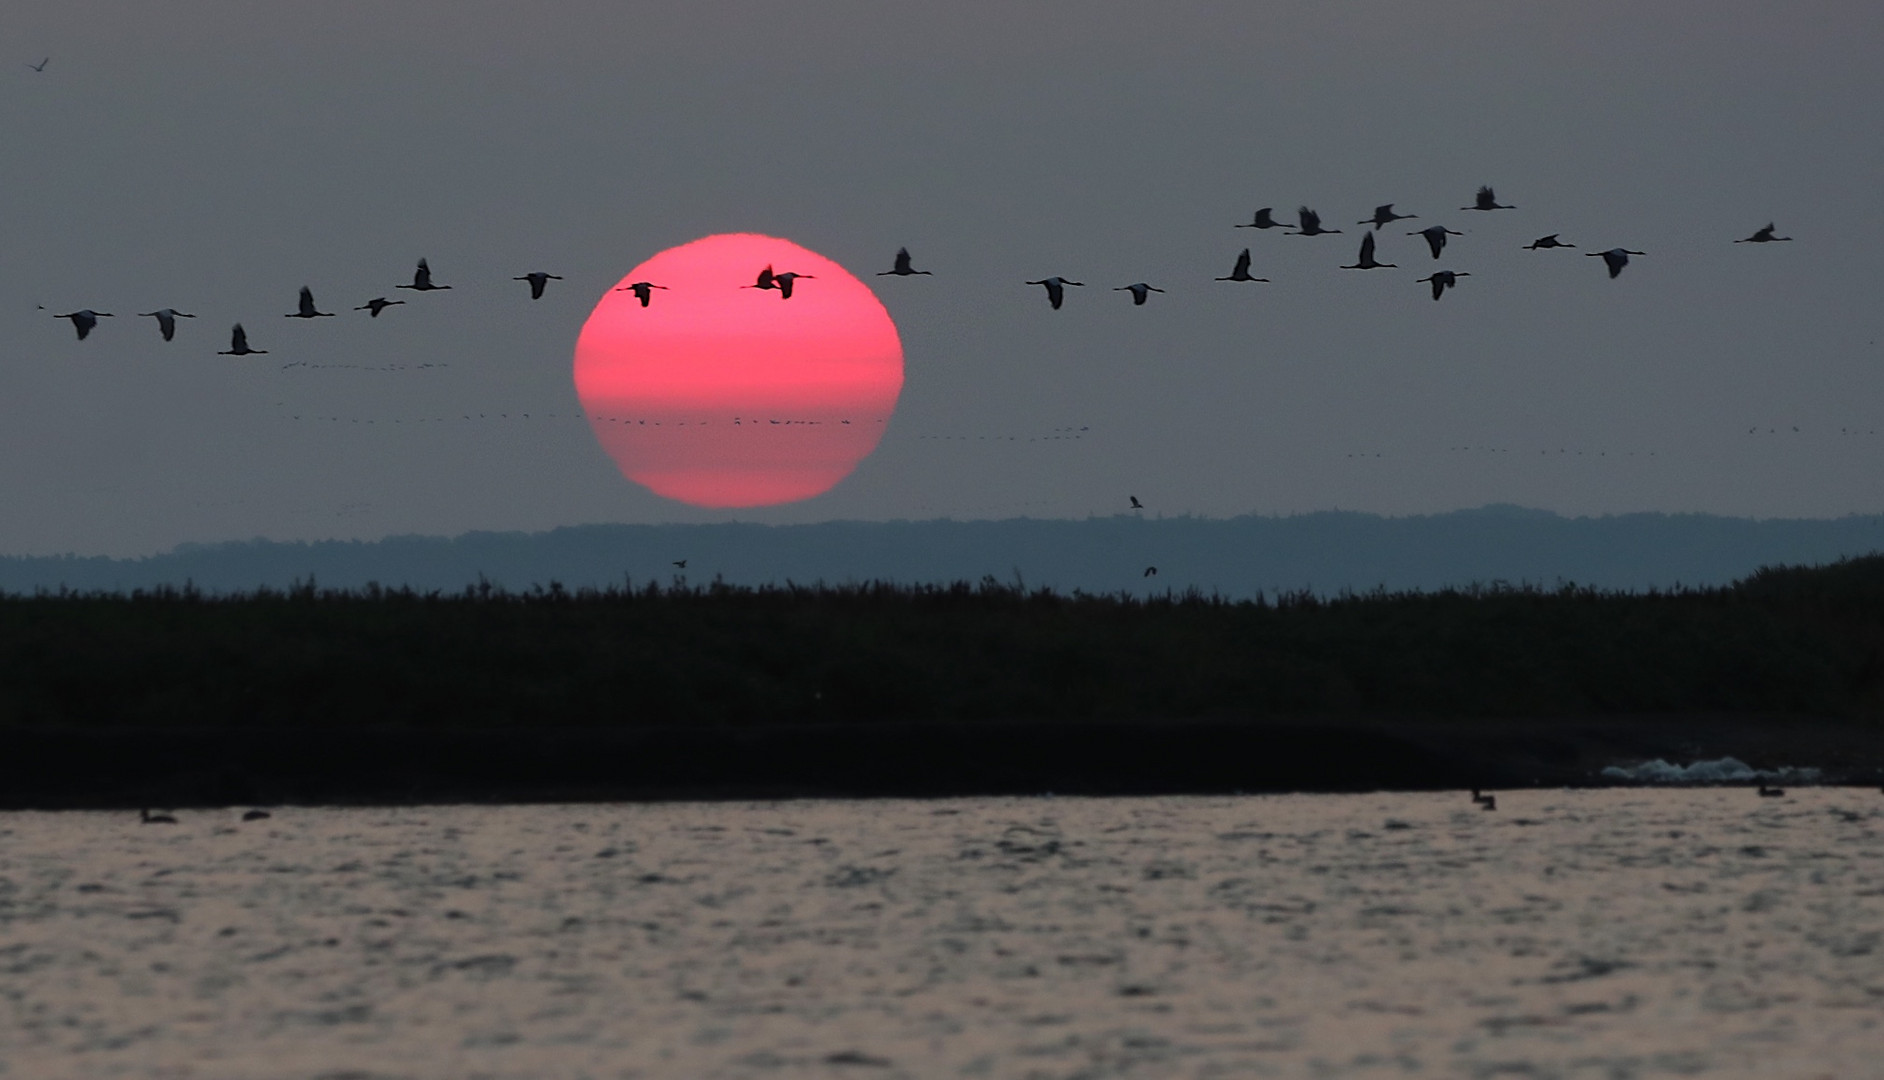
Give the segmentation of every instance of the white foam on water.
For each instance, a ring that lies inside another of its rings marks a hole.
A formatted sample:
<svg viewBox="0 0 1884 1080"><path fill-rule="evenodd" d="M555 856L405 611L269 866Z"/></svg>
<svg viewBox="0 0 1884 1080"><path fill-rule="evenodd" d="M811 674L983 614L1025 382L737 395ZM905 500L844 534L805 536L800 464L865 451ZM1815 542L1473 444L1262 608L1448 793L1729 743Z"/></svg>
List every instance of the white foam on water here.
<svg viewBox="0 0 1884 1080"><path fill-rule="evenodd" d="M1709 784L1772 781L1796 783L1817 783L1822 777L1821 769L1811 767L1783 767L1776 769L1755 769L1736 758L1729 756L1679 765L1660 758L1627 766L1613 765L1604 768L1600 775L1605 778L1630 782L1658 784Z"/></svg>

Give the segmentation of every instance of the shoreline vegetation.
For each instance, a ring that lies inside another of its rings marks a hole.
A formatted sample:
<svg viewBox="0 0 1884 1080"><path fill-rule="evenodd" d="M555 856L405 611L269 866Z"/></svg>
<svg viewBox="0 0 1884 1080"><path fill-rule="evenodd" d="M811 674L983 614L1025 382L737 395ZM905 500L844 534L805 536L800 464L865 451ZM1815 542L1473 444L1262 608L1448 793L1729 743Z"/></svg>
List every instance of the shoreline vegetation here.
<svg viewBox="0 0 1884 1080"><path fill-rule="evenodd" d="M870 794L962 794L1015 791L1343 790L1593 782L1602 765L1625 759L1739 757L1758 767L1819 766L1831 778L1874 779L1884 760L1884 555L1819 566L1764 569L1728 587L1631 592L1502 586L1320 597L1304 592L1237 601L1203 595L1066 595L993 579L935 587L659 585L598 590L322 590L315 585L218 597L186 589L0 596L0 728L12 749L0 761L0 806L37 806Z"/></svg>

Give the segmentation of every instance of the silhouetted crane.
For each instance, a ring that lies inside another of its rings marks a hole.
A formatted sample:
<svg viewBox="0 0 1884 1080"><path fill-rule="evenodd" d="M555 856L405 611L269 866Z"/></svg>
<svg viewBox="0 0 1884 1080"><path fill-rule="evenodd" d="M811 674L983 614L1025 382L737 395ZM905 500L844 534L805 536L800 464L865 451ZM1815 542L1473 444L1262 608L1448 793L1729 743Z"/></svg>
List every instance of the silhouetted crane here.
<svg viewBox="0 0 1884 1080"><path fill-rule="evenodd" d="M292 317L306 319L317 317L331 317L335 313L320 312L316 308L311 288L304 286L300 289L297 313L289 313L284 317Z"/></svg>
<svg viewBox="0 0 1884 1080"><path fill-rule="evenodd" d="M541 299L548 280L563 280L560 276L541 272L533 272L512 279L519 281L527 281L530 286L532 300Z"/></svg>
<svg viewBox="0 0 1884 1080"><path fill-rule="evenodd" d="M1460 208L1465 210L1491 211L1491 210L1515 208L1515 206L1496 203L1493 189L1489 186L1481 186L1477 191L1474 205Z"/></svg>
<svg viewBox="0 0 1884 1080"><path fill-rule="evenodd" d="M793 294L794 280L803 279L811 280L816 278L812 275L787 271L775 274L774 279L781 294L781 299L789 300Z"/></svg>
<svg viewBox="0 0 1884 1080"><path fill-rule="evenodd" d="M653 289L666 289L667 287L643 281L616 288L612 291L628 291L634 294L644 308L649 306Z"/></svg>
<svg viewBox="0 0 1884 1080"><path fill-rule="evenodd" d="M78 340L84 341L97 324L97 319L103 317L116 317L110 313L97 312L90 309L83 309L73 312L54 317L70 320L75 328Z"/></svg>
<svg viewBox="0 0 1884 1080"><path fill-rule="evenodd" d="M1215 278L1219 281L1258 282L1268 282L1269 279L1252 277L1249 272L1251 261L1250 249L1245 248L1239 255L1229 276Z"/></svg>
<svg viewBox="0 0 1884 1080"><path fill-rule="evenodd" d="M1064 286L1070 286L1084 287L1084 283L1069 280L1058 276L1037 280L1024 282L1029 285L1040 285L1045 287L1051 307L1056 310L1061 308L1064 296Z"/></svg>
<svg viewBox="0 0 1884 1080"><path fill-rule="evenodd" d="M241 323L237 323L232 327L231 346L229 350L219 351L216 355L223 355L242 356L260 354L266 354L268 350L255 350L250 348L245 330Z"/></svg>
<svg viewBox="0 0 1884 1080"><path fill-rule="evenodd" d="M1428 244L1434 259L1439 258L1441 253L1447 244L1447 236L1463 236L1463 233L1450 230L1441 225L1435 225L1419 231L1407 233L1408 236L1416 235L1424 237Z"/></svg>
<svg viewBox="0 0 1884 1080"><path fill-rule="evenodd" d="M1734 242L1739 243L1761 243L1785 241L1792 241L1792 237L1780 237L1775 235L1775 223L1770 223L1757 231L1749 237Z"/></svg>
<svg viewBox="0 0 1884 1080"><path fill-rule="evenodd" d="M1364 234L1356 264L1345 265L1339 268L1367 269L1380 268L1395 268L1397 264L1386 264L1377 262L1375 258L1375 233L1371 230Z"/></svg>
<svg viewBox="0 0 1884 1080"><path fill-rule="evenodd" d="M1550 234L1535 240L1530 244L1525 246L1526 250L1548 249L1555 248L1573 248L1577 245L1561 242L1558 238L1559 234Z"/></svg>
<svg viewBox="0 0 1884 1080"><path fill-rule="evenodd" d="M933 272L925 271L919 271L912 268L910 253L907 248L900 248L893 261L893 266L890 271L878 272L877 276L930 276Z"/></svg>
<svg viewBox="0 0 1884 1080"><path fill-rule="evenodd" d="M1432 299L1438 301L1447 289L1455 286L1457 277L1471 276L1468 272L1438 271L1428 278L1416 280L1422 283L1430 282L1432 287Z"/></svg>
<svg viewBox="0 0 1884 1080"><path fill-rule="evenodd" d="M1273 219L1273 207L1265 207L1255 211L1253 219L1250 223L1239 223L1235 227L1245 227L1261 229L1284 227L1284 224Z"/></svg>
<svg viewBox="0 0 1884 1080"><path fill-rule="evenodd" d="M1319 214L1305 206L1298 208L1298 231L1286 235L1293 235L1314 236L1342 232L1337 229L1331 230L1322 228Z"/></svg>
<svg viewBox="0 0 1884 1080"><path fill-rule="evenodd" d="M1629 263L1629 255L1642 255L1646 253L1617 247L1601 252L1585 253L1589 257L1601 257L1604 261L1611 279L1616 278Z"/></svg>
<svg viewBox="0 0 1884 1080"><path fill-rule="evenodd" d="M432 274L426 258L420 258L417 263L412 283L395 286L399 288L420 291L433 291L453 288L448 285L439 285L432 282Z"/></svg>
<svg viewBox="0 0 1884 1080"><path fill-rule="evenodd" d="M139 313L140 317L156 317L163 340L169 341L173 339L176 325L175 318L194 318L194 315L177 311L170 307L147 313Z"/></svg>
<svg viewBox="0 0 1884 1080"><path fill-rule="evenodd" d="M1417 218L1417 215L1402 215L1394 212L1392 203L1378 206L1375 210L1372 218L1358 222L1360 224L1369 225L1376 228L1397 220L1401 220Z"/></svg>
<svg viewBox="0 0 1884 1080"><path fill-rule="evenodd" d="M1166 291L1143 282L1139 282L1128 286L1116 288L1112 291L1127 291L1132 294L1134 306L1144 305L1150 292L1157 292L1162 293Z"/></svg>
<svg viewBox="0 0 1884 1080"><path fill-rule="evenodd" d="M407 302L400 300L389 300L383 297L371 299L364 305L355 308L352 310L366 310L370 312L370 317L377 318L386 307L405 304Z"/></svg>
<svg viewBox="0 0 1884 1080"><path fill-rule="evenodd" d="M740 287L767 290L778 288L772 265L768 264L764 269L757 274L754 284Z"/></svg>

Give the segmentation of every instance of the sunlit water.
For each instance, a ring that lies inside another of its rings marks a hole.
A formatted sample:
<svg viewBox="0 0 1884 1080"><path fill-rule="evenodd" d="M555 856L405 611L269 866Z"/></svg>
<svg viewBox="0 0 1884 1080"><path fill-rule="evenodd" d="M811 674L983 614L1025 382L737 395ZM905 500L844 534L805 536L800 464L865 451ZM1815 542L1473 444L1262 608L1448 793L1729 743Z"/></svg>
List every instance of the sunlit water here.
<svg viewBox="0 0 1884 1080"><path fill-rule="evenodd" d="M0 814L0 1075L7 1077L794 1077L1679 1076L1856 1077L1884 1072L1884 793L1855 789L1800 790L1780 800L1735 790L1501 792L1496 812L1474 810L1463 794L278 810L273 820L240 825L234 812L183 812L180 826L139 826L133 814Z"/></svg>

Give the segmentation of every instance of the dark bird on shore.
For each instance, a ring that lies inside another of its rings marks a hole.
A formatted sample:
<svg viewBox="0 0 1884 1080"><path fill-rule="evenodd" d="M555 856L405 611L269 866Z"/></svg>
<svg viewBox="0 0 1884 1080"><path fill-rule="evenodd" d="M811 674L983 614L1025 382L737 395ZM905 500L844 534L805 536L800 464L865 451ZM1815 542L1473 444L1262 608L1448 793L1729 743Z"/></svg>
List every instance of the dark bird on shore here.
<svg viewBox="0 0 1884 1080"><path fill-rule="evenodd" d="M432 274L427 259L421 258L417 263L412 283L395 286L399 288L420 291L432 291L448 289L452 286L435 284L432 280Z"/></svg>
<svg viewBox="0 0 1884 1080"><path fill-rule="evenodd" d="M1363 235L1358 258L1356 264L1345 265L1339 268L1369 269L1378 268L1393 268L1397 265L1380 263L1375 259L1375 234L1372 230Z"/></svg>
<svg viewBox="0 0 1884 1080"><path fill-rule="evenodd" d="M273 816L267 811L259 809L250 809L242 815L241 820L245 822L250 822L269 819Z"/></svg>
<svg viewBox="0 0 1884 1080"><path fill-rule="evenodd" d="M1143 572L1142 576L1147 578L1158 575L1158 568L1155 566L1147 566Z"/></svg>
<svg viewBox="0 0 1884 1080"><path fill-rule="evenodd" d="M37 72L43 73L50 59L49 55L37 64L28 63L27 66Z"/></svg>
<svg viewBox="0 0 1884 1080"><path fill-rule="evenodd" d="M1515 206L1497 203L1491 186L1481 186L1477 191L1474 205L1460 208L1465 210L1491 211L1491 210L1515 208Z"/></svg>
<svg viewBox="0 0 1884 1080"><path fill-rule="evenodd" d="M1265 207L1255 211L1253 219L1250 223L1239 223L1235 227L1244 227L1262 229L1285 227L1284 223L1273 220L1273 207Z"/></svg>
<svg viewBox="0 0 1884 1080"><path fill-rule="evenodd" d="M1250 249L1246 248L1239 255L1231 272L1228 276L1215 278L1219 281L1256 282L1269 282L1266 278L1252 277L1249 272L1251 261Z"/></svg>
<svg viewBox="0 0 1884 1080"><path fill-rule="evenodd" d="M1051 307L1056 310L1061 308L1064 296L1064 286L1073 286L1084 287L1084 283L1069 280L1059 276L1054 276L1047 278L1024 282L1029 285L1040 285L1045 287Z"/></svg>
<svg viewBox="0 0 1884 1080"><path fill-rule="evenodd" d="M530 286L532 300L541 299L548 280L563 280L560 276L541 272L533 272L512 279L519 281L527 281Z"/></svg>
<svg viewBox="0 0 1884 1080"><path fill-rule="evenodd" d="M1611 279L1616 278L1629 263L1629 255L1642 255L1646 252L1625 249L1618 247L1601 252L1586 253L1586 257L1599 257L1603 259L1608 270L1608 274Z"/></svg>
<svg viewBox="0 0 1884 1080"><path fill-rule="evenodd" d="M1446 290L1456 285L1456 279L1465 276L1471 276L1468 272L1438 271L1428 278L1416 280L1422 283L1430 282L1432 287L1432 299L1438 301Z"/></svg>
<svg viewBox="0 0 1884 1080"><path fill-rule="evenodd" d="M1757 794L1762 797L1782 797L1786 794L1784 789L1776 787L1769 787L1763 781L1758 785Z"/></svg>
<svg viewBox="0 0 1884 1080"><path fill-rule="evenodd" d="M152 813L148 808L140 809L140 824L177 824L177 820L173 815L162 813Z"/></svg>
<svg viewBox="0 0 1884 1080"><path fill-rule="evenodd" d="M1485 796L1478 802L1482 811L1492 811L1496 810L1496 801L1494 796Z"/></svg>
<svg viewBox="0 0 1884 1080"><path fill-rule="evenodd" d="M1134 495L1129 495L1128 497L1131 508L1136 510L1144 508L1140 500Z"/></svg>
<svg viewBox="0 0 1884 1080"><path fill-rule="evenodd" d="M1559 234L1550 234L1535 240L1530 244L1525 246L1526 250L1548 249L1555 248L1573 248L1577 245L1561 242L1558 238Z"/></svg>
<svg viewBox="0 0 1884 1080"><path fill-rule="evenodd" d="M242 356L260 354L266 354L268 350L255 350L250 348L245 330L241 323L236 323L232 329L230 350L219 351L216 355L223 355Z"/></svg>
<svg viewBox="0 0 1884 1080"><path fill-rule="evenodd" d="M794 282L799 279L816 280L813 275L789 272L775 273L774 278L782 299L788 300L792 297Z"/></svg>
<svg viewBox="0 0 1884 1080"><path fill-rule="evenodd" d="M314 298L310 288L303 286L300 291L297 313L288 313L285 317L308 319L316 317L331 317L335 313L321 312L316 309Z"/></svg>
<svg viewBox="0 0 1884 1080"><path fill-rule="evenodd" d="M1285 235L1294 235L1313 236L1342 232L1337 229L1331 230L1322 228L1319 214L1305 206L1298 208L1298 231Z"/></svg>
<svg viewBox="0 0 1884 1080"><path fill-rule="evenodd" d="M1748 237L1734 242L1739 243L1759 243L1791 241L1792 237L1780 237L1775 235L1775 223L1770 223Z"/></svg>
<svg viewBox="0 0 1884 1080"><path fill-rule="evenodd" d="M757 274L754 284L740 287L743 288L751 288L763 290L769 290L778 288L772 265L768 264L764 269Z"/></svg>
<svg viewBox="0 0 1884 1080"><path fill-rule="evenodd" d="M1484 795L1478 787L1471 789L1471 798L1474 803L1482 805L1494 801L1494 796Z"/></svg>
<svg viewBox="0 0 1884 1080"><path fill-rule="evenodd" d="M173 339L176 325L175 320L179 318L194 318L194 315L177 311L171 308L166 308L146 313L139 313L140 317L156 317L163 340L169 341Z"/></svg>
<svg viewBox="0 0 1884 1080"><path fill-rule="evenodd" d="M1143 282L1139 282L1123 287L1114 288L1113 291L1127 291L1132 294L1134 307L1145 304L1151 291L1162 293L1166 291Z"/></svg>
<svg viewBox="0 0 1884 1080"><path fill-rule="evenodd" d="M90 309L83 309L54 317L70 320L75 328L78 340L84 341L97 324L97 319L103 317L116 317L111 313L96 312Z"/></svg>
<svg viewBox="0 0 1884 1080"><path fill-rule="evenodd" d="M880 272L875 276L931 276L933 272L915 270L912 266L910 254L906 248L901 248L894 257L892 270Z"/></svg>
<svg viewBox="0 0 1884 1080"><path fill-rule="evenodd" d="M1419 231L1408 233L1409 236L1417 235L1425 238L1434 259L1439 258L1441 253L1447 244L1447 236L1461 236L1465 234L1448 229L1441 225L1435 225Z"/></svg>
<svg viewBox="0 0 1884 1080"><path fill-rule="evenodd" d="M628 291L634 294L644 308L649 306L651 299L651 291L655 289L666 289L667 287L644 281L640 281L618 288L612 291Z"/></svg>
<svg viewBox="0 0 1884 1080"><path fill-rule="evenodd" d="M383 297L371 299L364 305L355 308L352 310L366 310L370 312L370 317L377 318L386 307L405 304L405 301L389 300Z"/></svg>
<svg viewBox="0 0 1884 1080"><path fill-rule="evenodd" d="M1402 215L1394 212L1392 203L1378 206L1375 210L1372 218L1358 222L1358 224L1370 225L1376 228L1397 220L1412 219L1417 218L1417 215Z"/></svg>

